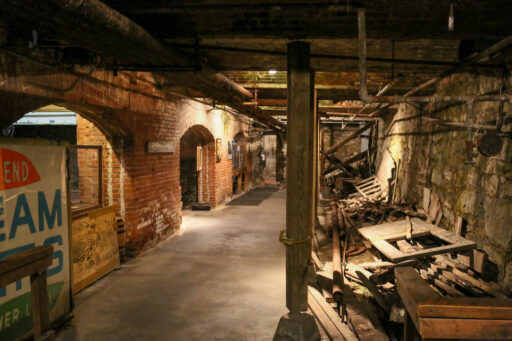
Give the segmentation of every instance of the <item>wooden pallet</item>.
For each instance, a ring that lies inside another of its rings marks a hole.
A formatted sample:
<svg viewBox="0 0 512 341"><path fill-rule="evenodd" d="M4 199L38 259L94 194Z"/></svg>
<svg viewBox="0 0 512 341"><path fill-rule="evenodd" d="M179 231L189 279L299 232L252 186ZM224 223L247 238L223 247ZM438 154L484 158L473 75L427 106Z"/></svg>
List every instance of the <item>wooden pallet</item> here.
<svg viewBox="0 0 512 341"><path fill-rule="evenodd" d="M363 197L363 198L371 200L380 198L382 194L382 187L378 179L374 176L369 178L361 180L357 182L353 182L353 184L356 189Z"/></svg>
<svg viewBox="0 0 512 341"><path fill-rule="evenodd" d="M403 220L371 226L359 229L360 234L371 242L373 246L377 249L393 262L397 262L405 260L459 251L463 251L476 248L476 244L469 240L417 218L411 219L412 229L411 234L412 238L431 235L443 241L448 244L442 246L405 252L393 246L390 242L407 239L408 224L407 220Z"/></svg>

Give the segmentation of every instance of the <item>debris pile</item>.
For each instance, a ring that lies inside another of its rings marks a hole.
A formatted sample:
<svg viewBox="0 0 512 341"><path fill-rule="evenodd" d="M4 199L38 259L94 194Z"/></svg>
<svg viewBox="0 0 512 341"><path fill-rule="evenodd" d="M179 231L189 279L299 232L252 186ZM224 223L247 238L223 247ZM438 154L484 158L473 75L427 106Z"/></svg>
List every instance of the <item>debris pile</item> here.
<svg viewBox="0 0 512 341"><path fill-rule="evenodd" d="M313 260L316 276L310 280L309 295L309 308L317 318L328 338L332 340L401 340L403 336L403 324L407 314L396 288L394 268L412 266L439 296L507 298L499 289L497 283L485 280L485 254L477 250L475 243L461 236L459 225L455 233L437 227L442 216L442 211L436 195L425 189L425 198L422 210L403 203L395 204L387 201L387 197L372 197L368 195L331 201L328 206L321 207L324 213L319 215L314 241Z"/></svg>

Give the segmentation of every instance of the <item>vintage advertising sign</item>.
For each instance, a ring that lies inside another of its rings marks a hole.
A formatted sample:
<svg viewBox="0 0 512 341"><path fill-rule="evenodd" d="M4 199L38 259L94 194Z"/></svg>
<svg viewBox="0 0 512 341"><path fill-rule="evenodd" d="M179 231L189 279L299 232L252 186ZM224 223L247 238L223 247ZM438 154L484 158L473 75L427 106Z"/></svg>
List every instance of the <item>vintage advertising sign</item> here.
<svg viewBox="0 0 512 341"><path fill-rule="evenodd" d="M51 321L55 320L67 314L70 310L70 287L69 242L66 182L66 158L65 147L7 144L0 144L0 258L41 245L51 245L54 249L52 266L47 269L48 283L48 293ZM28 277L0 289L0 340L10 340L27 332L32 328L31 311L30 281Z"/></svg>

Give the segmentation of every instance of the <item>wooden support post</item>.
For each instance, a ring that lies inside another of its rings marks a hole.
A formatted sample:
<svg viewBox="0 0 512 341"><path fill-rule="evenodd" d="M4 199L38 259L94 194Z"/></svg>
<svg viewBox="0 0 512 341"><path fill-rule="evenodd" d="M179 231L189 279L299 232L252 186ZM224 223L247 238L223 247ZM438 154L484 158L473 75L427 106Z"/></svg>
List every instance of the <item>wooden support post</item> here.
<svg viewBox="0 0 512 341"><path fill-rule="evenodd" d="M307 314L308 304L308 296L307 292L308 280L307 276L311 253L312 226L315 222L315 187L316 177L315 172L316 166L315 161L317 125L314 97L314 79L310 64L310 43L304 42L293 42L288 45L288 83L287 94L288 98L287 155L286 234L289 243L286 247L286 304L290 313L282 317L273 340L321 340L317 325L312 315Z"/></svg>
<svg viewBox="0 0 512 341"><path fill-rule="evenodd" d="M34 339L37 340L43 335L43 333L49 329L49 311L48 306L47 283L47 279L46 270L42 270L42 271L34 273L30 276L31 284L32 313L33 327Z"/></svg>

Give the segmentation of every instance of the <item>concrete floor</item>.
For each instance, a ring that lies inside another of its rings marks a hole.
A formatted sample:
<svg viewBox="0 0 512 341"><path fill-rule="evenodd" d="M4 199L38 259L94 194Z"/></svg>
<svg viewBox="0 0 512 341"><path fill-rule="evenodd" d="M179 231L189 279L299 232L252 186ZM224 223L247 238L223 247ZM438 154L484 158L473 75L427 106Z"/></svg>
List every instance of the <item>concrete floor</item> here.
<svg viewBox="0 0 512 341"><path fill-rule="evenodd" d="M184 215L181 232L140 257L122 265L121 269L113 272L75 296L75 318L70 325L59 331L57 340L109 340L271 340L280 317L287 312L285 305L285 249L278 241L279 230L285 227L285 192L276 192L258 206L225 206L209 212L188 212Z"/></svg>

